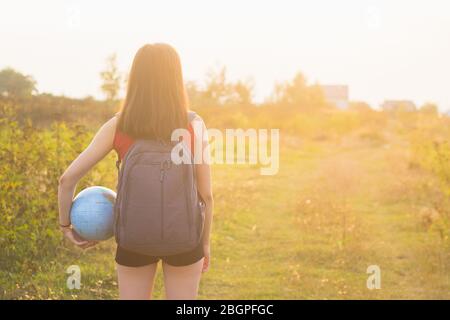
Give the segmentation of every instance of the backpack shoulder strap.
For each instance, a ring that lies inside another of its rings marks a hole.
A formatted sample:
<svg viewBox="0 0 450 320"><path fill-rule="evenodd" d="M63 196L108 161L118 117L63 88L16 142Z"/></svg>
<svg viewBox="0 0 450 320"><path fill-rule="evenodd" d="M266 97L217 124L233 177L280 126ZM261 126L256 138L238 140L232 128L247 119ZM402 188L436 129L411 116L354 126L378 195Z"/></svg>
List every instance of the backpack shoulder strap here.
<svg viewBox="0 0 450 320"><path fill-rule="evenodd" d="M188 111L188 119L189 123L192 122L197 115L196 112L192 111Z"/></svg>
<svg viewBox="0 0 450 320"><path fill-rule="evenodd" d="M197 113L193 111L188 111L188 123L189 121L188 129L192 137L194 136L194 132L191 123L195 118L197 115ZM119 154L116 162L116 166L118 171L120 170L120 167L122 160ZM194 139L191 139L191 150L194 150ZM132 143L128 143L130 144L127 147L128 150L129 146L130 148ZM115 114L118 115L119 113ZM124 155L126 153L125 151ZM116 136L115 139L116 141Z"/></svg>
<svg viewBox="0 0 450 320"><path fill-rule="evenodd" d="M188 111L188 122L189 122L188 126L188 130L190 134L191 138L190 145L191 152L194 152L195 144L195 140L194 135L195 135L193 127L191 123L197 115L194 111Z"/></svg>

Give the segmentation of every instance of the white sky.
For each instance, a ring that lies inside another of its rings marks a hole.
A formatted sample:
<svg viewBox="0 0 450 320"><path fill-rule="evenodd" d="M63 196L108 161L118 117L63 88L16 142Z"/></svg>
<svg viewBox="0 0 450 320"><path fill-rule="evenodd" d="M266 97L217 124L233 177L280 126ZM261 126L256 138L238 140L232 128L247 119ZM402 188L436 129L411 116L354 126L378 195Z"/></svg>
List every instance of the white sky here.
<svg viewBox="0 0 450 320"><path fill-rule="evenodd" d="M256 99L261 100L270 94L275 82L291 79L297 71L302 71L312 82L317 81L323 84L349 84L351 100L365 100L375 106L385 99L411 99L420 104L426 101L437 102L442 110L450 110L450 2L446 0L339 0L225 0L107 1L69 0L0 0L0 69L9 66L35 77L40 91L76 97L91 95L101 98L99 75L107 55L117 52L120 66L124 72L128 69L136 50L145 43L158 41L172 44L180 52L186 79L202 81L208 69L219 64L226 65L231 80L253 77L256 85Z"/></svg>

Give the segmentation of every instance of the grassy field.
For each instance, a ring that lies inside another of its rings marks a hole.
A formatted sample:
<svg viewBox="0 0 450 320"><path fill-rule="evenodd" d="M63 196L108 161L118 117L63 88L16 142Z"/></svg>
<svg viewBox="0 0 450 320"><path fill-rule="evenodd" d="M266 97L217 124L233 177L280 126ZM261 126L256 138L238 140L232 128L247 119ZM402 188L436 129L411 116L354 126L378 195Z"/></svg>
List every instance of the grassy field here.
<svg viewBox="0 0 450 320"><path fill-rule="evenodd" d="M396 135L387 140L373 139L354 134L337 139L304 139L282 134L279 174L272 176L260 176L258 167L246 165L215 165L213 169L215 202L216 206L212 239L212 262L210 271L203 276L200 289L200 299L422 299L450 299L449 249L432 219L426 217L427 195L421 188L433 182L435 177L410 165L410 146L408 141ZM3 298L26 299L114 299L118 298L114 259L115 241L110 240L84 252L64 242L59 245L54 256L29 272L8 275L9 283L3 285ZM80 265L82 275L80 290L67 290L66 285L66 269L71 265ZM100 179L103 185L113 188L116 182L112 155L101 163L103 175ZM381 270L381 290L369 290L366 285L367 269L371 265L378 265ZM160 268L153 295L158 299L165 298Z"/></svg>

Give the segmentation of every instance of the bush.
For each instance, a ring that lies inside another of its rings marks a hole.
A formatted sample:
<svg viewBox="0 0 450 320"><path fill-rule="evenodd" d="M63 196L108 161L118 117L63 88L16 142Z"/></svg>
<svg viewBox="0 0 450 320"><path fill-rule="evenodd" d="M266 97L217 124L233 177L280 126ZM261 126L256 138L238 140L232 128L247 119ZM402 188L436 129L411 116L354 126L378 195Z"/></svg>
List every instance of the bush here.
<svg viewBox="0 0 450 320"><path fill-rule="evenodd" d="M71 128L62 123L55 123L48 129L36 129L30 120L26 120L23 126L19 126L16 115L13 110L12 106L3 104L0 108L0 157L2 161L0 168L0 211L0 245L1 251L0 270L33 272L39 265L39 261L55 254L61 240L61 235L57 227L57 191L58 179L63 169L75 156L88 141L89 135L83 127Z"/></svg>

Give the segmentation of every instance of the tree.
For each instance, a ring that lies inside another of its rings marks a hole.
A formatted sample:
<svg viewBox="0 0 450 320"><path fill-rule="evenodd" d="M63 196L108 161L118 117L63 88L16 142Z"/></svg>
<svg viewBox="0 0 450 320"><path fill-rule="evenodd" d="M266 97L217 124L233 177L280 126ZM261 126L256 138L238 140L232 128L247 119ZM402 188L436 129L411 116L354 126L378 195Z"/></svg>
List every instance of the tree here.
<svg viewBox="0 0 450 320"><path fill-rule="evenodd" d="M352 110L359 112L365 112L372 111L372 110L371 106L367 103L363 101L351 101L349 105L349 109Z"/></svg>
<svg viewBox="0 0 450 320"><path fill-rule="evenodd" d="M204 92L200 89L195 81L187 81L185 85L187 96L188 96L189 104L192 108L192 106L196 107L203 104L203 98Z"/></svg>
<svg viewBox="0 0 450 320"><path fill-rule="evenodd" d="M242 81L240 80L233 84L232 85L231 91L232 99L232 103L240 105L249 106L253 104L253 98L254 82L251 80Z"/></svg>
<svg viewBox="0 0 450 320"><path fill-rule="evenodd" d="M36 82L32 77L28 75L24 75L18 72L11 68L6 68L0 71L0 95L15 98L21 98L28 97L37 92L36 87Z"/></svg>
<svg viewBox="0 0 450 320"><path fill-rule="evenodd" d="M117 62L117 54L112 54L107 58L106 63L106 68L104 71L100 72L100 76L102 80L101 90L102 90L106 97L106 100L111 102L116 100L118 96L121 85L121 81L122 77L118 71Z"/></svg>
<svg viewBox="0 0 450 320"><path fill-rule="evenodd" d="M290 105L307 110L322 108L328 106L322 90L319 84L309 85L303 74L298 72L292 80L285 83L277 84L275 86L274 92L272 96L272 102L281 105Z"/></svg>
<svg viewBox="0 0 450 320"><path fill-rule="evenodd" d="M436 116L437 115L439 114L438 108L436 104L432 103L426 103L420 107L419 111L422 113Z"/></svg>
<svg viewBox="0 0 450 320"><path fill-rule="evenodd" d="M227 97L229 94L230 88L226 80L226 67L222 67L217 71L212 69L208 71L207 76L205 89L204 94L205 99L208 104L218 105L222 105L226 103Z"/></svg>
<svg viewBox="0 0 450 320"><path fill-rule="evenodd" d="M226 68L224 66L217 69L210 69L207 74L206 80L202 86L193 81L186 81L186 90L191 106L249 106L253 104L253 93L254 83L251 78L244 80L239 80L235 82L227 81Z"/></svg>
<svg viewBox="0 0 450 320"><path fill-rule="evenodd" d="M405 113L418 111L417 110L415 103L411 101L407 100L386 100L381 106L382 110L386 112L393 113Z"/></svg>
<svg viewBox="0 0 450 320"><path fill-rule="evenodd" d="M254 84L252 79L243 80L239 80L235 82L231 82L227 80L226 67L222 67L217 70L212 69L208 72L204 91L202 95L205 103L209 105L218 105L222 106L231 105L251 105L252 103ZM192 94L192 90L197 88L192 87L188 89Z"/></svg>

